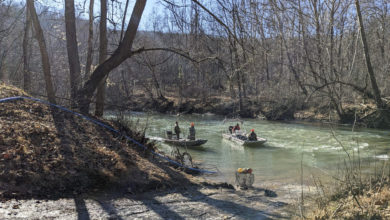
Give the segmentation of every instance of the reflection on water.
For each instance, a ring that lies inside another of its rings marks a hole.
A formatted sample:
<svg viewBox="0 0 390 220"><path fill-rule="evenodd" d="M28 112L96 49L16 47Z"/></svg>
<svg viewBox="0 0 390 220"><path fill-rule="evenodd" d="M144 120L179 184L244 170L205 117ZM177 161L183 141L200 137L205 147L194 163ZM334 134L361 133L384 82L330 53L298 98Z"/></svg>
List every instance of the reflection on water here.
<svg viewBox="0 0 390 220"><path fill-rule="evenodd" d="M188 128L191 122L195 122L197 138L208 139L207 143L201 149L188 149L194 160L199 162L205 167L217 167L225 179L231 179L235 170L240 167L251 167L258 181L279 181L298 182L301 174L301 160L304 170L311 171L307 175L311 172L317 172L321 170L328 172L336 171L343 162L346 157L345 149L353 155L360 155L361 160L388 160L390 137L389 132L370 129L356 129L353 133L350 127L333 127L335 138L329 125L321 124L272 122L253 119L246 119L242 127L247 131L253 128L258 136L268 139L266 144L261 147L243 147L223 139L221 134L227 129L230 124L222 124L224 117L209 115L185 115L181 116L137 113L126 115L131 120L138 120L142 123L148 122L147 137L165 137L165 130L173 130L174 122L178 121L184 136L188 135ZM161 143L158 147L167 152L171 152L171 147Z"/></svg>

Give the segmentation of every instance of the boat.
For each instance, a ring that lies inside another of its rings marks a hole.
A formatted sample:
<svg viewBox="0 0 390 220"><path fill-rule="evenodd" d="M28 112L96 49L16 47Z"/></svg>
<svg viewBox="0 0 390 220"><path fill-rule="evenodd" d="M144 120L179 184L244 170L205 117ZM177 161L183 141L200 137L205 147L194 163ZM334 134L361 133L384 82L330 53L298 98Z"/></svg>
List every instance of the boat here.
<svg viewBox="0 0 390 220"><path fill-rule="evenodd" d="M257 140L248 140L248 138L244 135L239 135L227 133L223 133L225 134L222 134L223 138L227 139L228 140L236 143L240 145L245 146L253 147L260 146L265 143L266 143L267 140L266 139L257 137Z"/></svg>
<svg viewBox="0 0 390 220"><path fill-rule="evenodd" d="M182 147L188 146L186 147L195 146L199 146L204 144L208 141L204 139L188 140L190 139L178 139L180 140L174 139L163 139L163 142L169 144L177 146L184 146Z"/></svg>
<svg viewBox="0 0 390 220"><path fill-rule="evenodd" d="M208 141L207 140L203 139L198 139L192 140L187 138L183 138L177 139L176 135L171 132L173 131L166 131L166 138L162 138L162 141L165 143L177 146L190 147L195 146L199 146L204 144Z"/></svg>
<svg viewBox="0 0 390 220"><path fill-rule="evenodd" d="M231 130L226 131L228 132L222 134L223 138L230 141L234 142L242 146L255 147L260 146L267 142L268 141L264 138L257 137L257 140L249 140L245 132L244 132L240 130L235 132ZM227 123L236 122L241 123L241 125L243 125L243 121L241 119L237 118L235 119L225 119L223 122L223 124ZM231 125L229 129L233 127Z"/></svg>

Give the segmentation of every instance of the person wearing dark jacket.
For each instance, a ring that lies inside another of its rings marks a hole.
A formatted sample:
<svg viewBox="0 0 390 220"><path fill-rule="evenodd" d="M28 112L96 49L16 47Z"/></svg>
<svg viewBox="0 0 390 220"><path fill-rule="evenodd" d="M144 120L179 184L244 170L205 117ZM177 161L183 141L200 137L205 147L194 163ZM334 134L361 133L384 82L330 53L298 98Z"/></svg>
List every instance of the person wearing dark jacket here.
<svg viewBox="0 0 390 220"><path fill-rule="evenodd" d="M196 132L194 127L194 123L192 121L190 128L189 127L189 132L188 139L191 140L195 140L195 134Z"/></svg>
<svg viewBox="0 0 390 220"><path fill-rule="evenodd" d="M178 140L180 139L180 128L177 121L176 121L174 129L174 131Z"/></svg>
<svg viewBox="0 0 390 220"><path fill-rule="evenodd" d="M257 141L257 136L255 132L254 133L254 129L251 129L251 133L249 134L248 139L250 141Z"/></svg>
<svg viewBox="0 0 390 220"><path fill-rule="evenodd" d="M230 133L231 134L232 134L234 127L235 126L229 126L228 129Z"/></svg>

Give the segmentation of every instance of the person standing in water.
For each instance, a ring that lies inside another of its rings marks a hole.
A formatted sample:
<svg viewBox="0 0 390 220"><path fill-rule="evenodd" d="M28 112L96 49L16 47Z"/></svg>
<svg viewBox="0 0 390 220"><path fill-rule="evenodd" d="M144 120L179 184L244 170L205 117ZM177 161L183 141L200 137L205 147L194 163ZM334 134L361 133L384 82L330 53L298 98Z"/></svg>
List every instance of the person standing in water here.
<svg viewBox="0 0 390 220"><path fill-rule="evenodd" d="M194 127L194 123L192 122L190 127L189 128L189 132L188 139L191 140L195 140L195 134L196 132Z"/></svg>
<svg viewBox="0 0 390 220"><path fill-rule="evenodd" d="M176 121L174 129L174 131L178 140L180 139L180 128L177 121Z"/></svg>

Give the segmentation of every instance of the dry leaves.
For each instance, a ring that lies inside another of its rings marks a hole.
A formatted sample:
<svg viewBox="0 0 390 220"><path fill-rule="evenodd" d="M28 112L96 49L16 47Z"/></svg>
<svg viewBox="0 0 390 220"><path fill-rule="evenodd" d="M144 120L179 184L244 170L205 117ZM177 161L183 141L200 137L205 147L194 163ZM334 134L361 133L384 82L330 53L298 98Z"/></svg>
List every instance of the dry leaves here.
<svg viewBox="0 0 390 220"><path fill-rule="evenodd" d="M107 130L69 113L54 111L45 105L28 100L19 100L0 104L0 197L36 196L63 195L67 193L81 193L114 183L130 185L140 191L144 188L148 188L147 184L159 182L163 185L172 185L182 182L175 179L185 178L185 174L180 174L170 168L166 168L149 157L145 158L139 148L128 143L120 137ZM0 98L21 95L26 95L22 90L0 84ZM134 137L141 142L146 142L140 137Z"/></svg>

